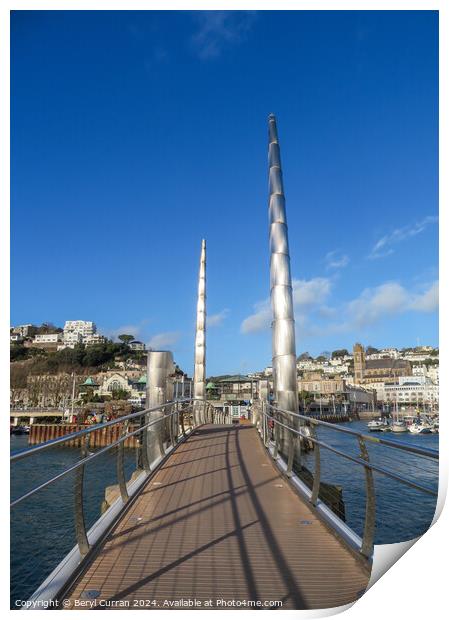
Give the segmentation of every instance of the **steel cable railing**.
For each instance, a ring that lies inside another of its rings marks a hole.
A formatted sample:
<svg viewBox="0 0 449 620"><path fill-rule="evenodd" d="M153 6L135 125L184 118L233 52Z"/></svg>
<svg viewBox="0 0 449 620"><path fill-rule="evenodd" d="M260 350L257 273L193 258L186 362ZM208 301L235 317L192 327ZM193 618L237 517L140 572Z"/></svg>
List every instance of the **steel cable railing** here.
<svg viewBox="0 0 449 620"><path fill-rule="evenodd" d="M338 499L344 486L348 487L353 482L352 496L357 496L357 522L363 521L360 533L361 538L360 553L370 559L373 551L376 520L388 513L391 520L395 510L384 506L381 514L377 508L383 501L380 490L387 492L379 479L390 479L405 489L397 500L389 491L389 500L400 512L402 507L400 503L408 495L406 490L419 493L423 497L429 497L432 506L438 494L438 450L365 434L356 430L277 408L266 402L258 402L254 408L254 421L265 445L276 459L281 455L286 464L285 472L289 477L296 473L310 490L309 502L315 507L321 499L342 521L347 521L345 504ZM338 487L334 484L336 472L342 473L342 467L337 464L342 460L350 465L350 474L344 473L345 484ZM332 442L331 436L344 436L354 439L354 444L349 447L343 442ZM360 520L360 506L363 502L365 506L364 517ZM356 470L364 473L364 482Z"/></svg>
<svg viewBox="0 0 449 620"><path fill-rule="evenodd" d="M223 423L228 421L224 414L215 411L212 405L206 401L184 399L162 404L153 408L131 414L100 424L90 426L46 442L12 454L10 458L13 477L12 493L30 479L32 488L21 490L17 497L13 497L10 504L13 511L12 530L25 535L30 526L30 520L41 522L46 531L56 522L54 529L60 531L58 519L64 521L64 541L60 541L64 552L67 553L67 540L71 546L75 542L81 559L90 551L93 536L89 532L89 526L97 525L99 506L92 506L92 498L85 495L95 489L96 504L100 504L101 495L105 497L106 487L117 488L115 498L121 502L121 511L141 487L135 483L135 475L143 483L159 466L169 452L187 437L194 428L205 423ZM13 593L27 599L48 572L48 560L32 553L21 559L13 555L13 579L17 583ZM103 447L93 449L89 447L89 440L93 433L101 432L113 425L119 428L119 437ZM66 498L72 494L73 509L68 511L65 498L63 516L57 515L58 497ZM76 441L78 447L65 450L57 459L52 458L54 448L73 446ZM42 560L42 570L35 570L39 574L37 584L32 576L33 563ZM126 448L131 439L137 444L136 455L132 459L132 451ZM39 457L39 463L49 462L49 467L33 467L34 457ZM97 464L86 481L86 469L92 462ZM54 472L55 460L63 465L62 470ZM52 548L48 557L62 559ZM98 466L102 456L108 459L107 463ZM74 453L82 457L74 461ZM31 592L27 590L27 584L32 586ZM75 535L73 539L70 533L71 529ZM40 495L44 491L45 499Z"/></svg>

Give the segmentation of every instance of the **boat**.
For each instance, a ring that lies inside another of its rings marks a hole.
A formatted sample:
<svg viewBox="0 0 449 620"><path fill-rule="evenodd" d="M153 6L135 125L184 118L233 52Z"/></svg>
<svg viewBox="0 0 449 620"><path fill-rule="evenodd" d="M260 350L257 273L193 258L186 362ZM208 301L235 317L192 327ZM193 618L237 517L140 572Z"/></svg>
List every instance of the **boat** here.
<svg viewBox="0 0 449 620"><path fill-rule="evenodd" d="M423 421L419 419L409 426L408 429L412 434L430 434L432 431L432 426L427 422Z"/></svg>
<svg viewBox="0 0 449 620"><path fill-rule="evenodd" d="M390 426L387 418L376 418L378 419L371 420L367 425L369 431L372 432L379 432L387 430L390 430L389 426Z"/></svg>
<svg viewBox="0 0 449 620"><path fill-rule="evenodd" d="M434 433L439 433L439 419L438 417L431 419L431 432Z"/></svg>
<svg viewBox="0 0 449 620"><path fill-rule="evenodd" d="M396 420L392 423L391 427L391 431L396 433L403 432L407 432L408 428L405 422L405 421Z"/></svg>
<svg viewBox="0 0 449 620"><path fill-rule="evenodd" d="M399 417L399 411L397 397L396 399L396 404L395 413L391 426L391 431L396 433L407 432L408 430L407 424L404 420L400 420Z"/></svg>
<svg viewBox="0 0 449 620"><path fill-rule="evenodd" d="M29 434L30 430L30 426L19 426L21 425L13 427L10 429L10 434L15 435L20 435Z"/></svg>

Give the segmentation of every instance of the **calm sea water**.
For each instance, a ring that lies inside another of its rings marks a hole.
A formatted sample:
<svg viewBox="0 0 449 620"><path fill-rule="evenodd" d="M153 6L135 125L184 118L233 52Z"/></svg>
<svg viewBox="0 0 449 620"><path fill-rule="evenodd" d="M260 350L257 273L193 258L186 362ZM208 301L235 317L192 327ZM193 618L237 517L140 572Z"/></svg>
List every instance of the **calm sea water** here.
<svg viewBox="0 0 449 620"><path fill-rule="evenodd" d="M73 513L74 493L74 475L70 474L11 509L11 606L16 609L15 600L29 597L38 586L75 544ZM376 504L376 544L391 543L412 539L424 533L432 521L435 509L436 499L379 474L375 474ZM365 476L364 469L322 448L322 481L342 487L346 522L358 533L362 535L365 511ZM11 472L11 496L15 498L76 462L80 458L79 451L73 448L56 447L40 454L15 464ZM376 445L369 445L370 461L393 470L403 476L435 489L438 483L438 465L423 458ZM106 485L116 484L116 465L115 452L111 451L89 463L85 469L85 512L87 529L98 519ZM330 430L322 430L319 438L340 450L357 456L359 452L357 440L351 436ZM396 441L438 449L438 435L388 434L381 436ZM128 479L135 468L136 450L125 450L125 466ZM11 452L22 450L28 446L28 436L11 436ZM354 422L342 425L368 433L364 422ZM304 463L310 470L314 471L314 453L305 456Z"/></svg>
<svg viewBox="0 0 449 620"><path fill-rule="evenodd" d="M376 519L375 544L386 544L400 542L412 539L423 534L431 524L436 506L436 497L421 492L379 473L374 473L374 479L376 498ZM363 535L365 512L365 473L364 468L321 448L321 472L322 480L330 484L341 486L345 508L345 519L349 526L360 535ZM366 442L370 460L374 464L390 470L407 479L434 490L438 490L438 462L430 459L370 442ZM357 421L340 425L362 432L367 435L389 440L403 444L409 444L438 450L439 438L437 434L413 435L409 433L380 433L370 434L364 422ZM329 429L319 431L319 438L338 450L356 456L361 455L357 438ZM309 453L305 458L305 465L314 472L314 453Z"/></svg>

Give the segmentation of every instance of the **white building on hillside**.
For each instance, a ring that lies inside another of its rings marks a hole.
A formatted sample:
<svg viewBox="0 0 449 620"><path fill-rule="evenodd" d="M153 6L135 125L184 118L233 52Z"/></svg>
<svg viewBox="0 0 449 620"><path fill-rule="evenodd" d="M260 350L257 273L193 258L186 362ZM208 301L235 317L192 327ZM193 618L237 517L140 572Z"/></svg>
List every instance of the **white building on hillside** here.
<svg viewBox="0 0 449 620"><path fill-rule="evenodd" d="M76 321L66 321L64 327L64 335L75 332L81 334L82 337L86 337L95 334L97 330L95 324L91 321L86 321L78 320Z"/></svg>
<svg viewBox="0 0 449 620"><path fill-rule="evenodd" d="M62 334L60 333L55 333L53 334L40 334L35 336L33 342L33 344L56 344L62 340Z"/></svg>
<svg viewBox="0 0 449 620"><path fill-rule="evenodd" d="M37 328L32 324L22 324L24 325L19 325L12 328L13 335L14 334L18 334L23 337L31 337L36 334L35 333Z"/></svg>
<svg viewBox="0 0 449 620"><path fill-rule="evenodd" d="M68 347L73 348L77 345L75 344L83 343L87 346L101 343L105 341L104 337L97 333L96 324L90 321L75 320L77 321L66 321L64 327L64 334L63 338L64 346L60 348Z"/></svg>

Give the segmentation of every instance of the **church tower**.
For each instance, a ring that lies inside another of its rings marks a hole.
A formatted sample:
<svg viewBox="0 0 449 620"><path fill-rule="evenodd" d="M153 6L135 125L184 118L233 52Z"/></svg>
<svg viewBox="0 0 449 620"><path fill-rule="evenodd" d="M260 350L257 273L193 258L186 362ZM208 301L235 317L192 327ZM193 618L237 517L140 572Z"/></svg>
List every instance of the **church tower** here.
<svg viewBox="0 0 449 620"><path fill-rule="evenodd" d="M362 384L364 379L365 367L366 369L365 352L363 347L360 343L356 343L353 348L354 366L354 378L356 384Z"/></svg>

